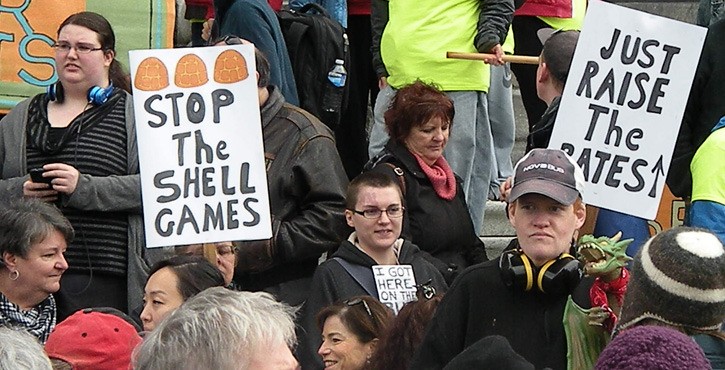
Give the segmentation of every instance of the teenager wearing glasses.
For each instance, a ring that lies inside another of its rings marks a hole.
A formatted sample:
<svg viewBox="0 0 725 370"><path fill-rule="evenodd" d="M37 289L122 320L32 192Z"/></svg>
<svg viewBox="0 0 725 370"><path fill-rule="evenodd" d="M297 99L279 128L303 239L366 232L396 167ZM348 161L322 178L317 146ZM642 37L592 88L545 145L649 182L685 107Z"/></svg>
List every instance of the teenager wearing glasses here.
<svg viewBox="0 0 725 370"><path fill-rule="evenodd" d="M133 110L128 77L116 59L115 36L110 23L102 16L92 12L80 12L70 16L60 25L53 49L58 81L48 87L48 91L21 102L0 123L0 200L25 197L55 204L71 223L76 233L65 254L69 267L61 279L61 287L56 296L59 321L81 308L97 306L111 306L127 313L127 307L139 306L148 265L141 257L144 252L140 186ZM33 178L27 175L35 171Z"/></svg>
<svg viewBox="0 0 725 370"><path fill-rule="evenodd" d="M403 223L403 236L434 257L429 259L443 274L450 284L455 274L470 265L487 260L484 244L476 235L468 210L461 179L455 175L443 155L449 136L454 116L454 102L435 87L418 81L399 89L385 115L385 123L390 139L382 153L371 160L365 167L386 174L402 185L406 207Z"/></svg>
<svg viewBox="0 0 725 370"><path fill-rule="evenodd" d="M298 358L305 369L322 369L323 365L317 352L321 342L320 331L315 318L320 309L338 301L361 295L368 295L378 298L372 267L376 265L411 265L417 282L421 283L430 281L437 291L443 292L446 288L445 281L439 271L425 259L419 248L409 241L400 238L403 220L403 215L407 212L397 180L378 172L366 172L353 179L347 190L345 218L349 226L356 230L346 240L341 243L337 251L318 267L314 274L309 296L303 308L302 325L304 332L301 336L300 352Z"/></svg>

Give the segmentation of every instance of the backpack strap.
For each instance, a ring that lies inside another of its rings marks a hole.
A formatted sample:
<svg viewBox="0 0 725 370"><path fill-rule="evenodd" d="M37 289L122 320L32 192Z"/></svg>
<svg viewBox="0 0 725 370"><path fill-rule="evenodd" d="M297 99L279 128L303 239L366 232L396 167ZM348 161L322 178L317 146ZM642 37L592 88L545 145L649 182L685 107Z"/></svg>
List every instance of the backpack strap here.
<svg viewBox="0 0 725 370"><path fill-rule="evenodd" d="M376 167L379 164L384 164L390 167L398 178L399 184L403 197L405 197L407 188L403 169L396 165L386 161L390 158L393 158L393 156L386 147L379 153L368 161L363 167L363 172L369 171Z"/></svg>
<svg viewBox="0 0 725 370"><path fill-rule="evenodd" d="M405 197L406 193L406 184L404 174L404 172L401 167L399 167L389 162L385 162L384 164L390 167L397 176L399 183L399 184L403 197Z"/></svg>
<svg viewBox="0 0 725 370"><path fill-rule="evenodd" d="M332 257L333 260L337 261L356 282L371 296L378 298L378 292L376 287L372 269L361 265L354 265L339 257Z"/></svg>

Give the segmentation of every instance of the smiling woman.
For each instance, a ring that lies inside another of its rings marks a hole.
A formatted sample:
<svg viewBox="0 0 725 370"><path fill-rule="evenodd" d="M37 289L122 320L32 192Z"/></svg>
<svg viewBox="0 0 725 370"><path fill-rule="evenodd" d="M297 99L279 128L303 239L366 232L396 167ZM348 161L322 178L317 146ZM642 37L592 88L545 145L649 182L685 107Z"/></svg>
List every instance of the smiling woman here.
<svg viewBox="0 0 725 370"><path fill-rule="evenodd" d="M389 309L374 298L367 296L358 296L348 300L336 303L323 309L317 316L318 327L322 334L323 340L318 352L322 359L326 370L361 370L367 368L380 338L385 334L393 316Z"/></svg>
<svg viewBox="0 0 725 370"><path fill-rule="evenodd" d="M11 204L0 212L0 253L2 258L0 262L0 326L22 327L42 342L46 341L56 322L56 304L52 293L59 291L61 275L69 268L64 256L68 243L73 239L74 233L70 223L54 206L34 200L20 200Z"/></svg>

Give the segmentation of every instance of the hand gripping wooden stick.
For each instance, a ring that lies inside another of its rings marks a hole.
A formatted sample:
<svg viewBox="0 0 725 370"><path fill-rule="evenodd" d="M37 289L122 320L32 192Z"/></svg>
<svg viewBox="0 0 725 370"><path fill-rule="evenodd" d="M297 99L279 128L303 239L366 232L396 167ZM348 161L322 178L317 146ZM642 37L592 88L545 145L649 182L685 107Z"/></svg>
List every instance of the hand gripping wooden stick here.
<svg viewBox="0 0 725 370"><path fill-rule="evenodd" d="M447 52L447 58L459 59L474 60L481 60L483 61L496 58L495 54L477 53L449 52ZM539 57L532 56L510 55L504 55L503 58L504 62L523 64L530 64L537 65L539 61Z"/></svg>

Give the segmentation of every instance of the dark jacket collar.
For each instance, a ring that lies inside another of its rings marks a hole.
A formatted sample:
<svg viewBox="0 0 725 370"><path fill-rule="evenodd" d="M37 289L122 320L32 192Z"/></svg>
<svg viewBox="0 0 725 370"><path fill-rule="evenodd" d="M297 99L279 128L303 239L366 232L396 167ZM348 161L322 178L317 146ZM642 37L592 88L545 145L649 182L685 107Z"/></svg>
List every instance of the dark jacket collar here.
<svg viewBox="0 0 725 370"><path fill-rule="evenodd" d="M341 258L351 263L368 267L371 267L378 264L374 259L345 239L341 244L337 251L331 256ZM410 264L414 259L416 254L420 253L420 250L417 246L406 240L402 245L398 258L399 264Z"/></svg>
<svg viewBox="0 0 725 370"><path fill-rule="evenodd" d="M269 92L269 96L267 100L261 108L260 114L261 116L262 128L265 128L272 120L277 114L284 104L285 103L285 99L276 86L271 85L267 87Z"/></svg>

